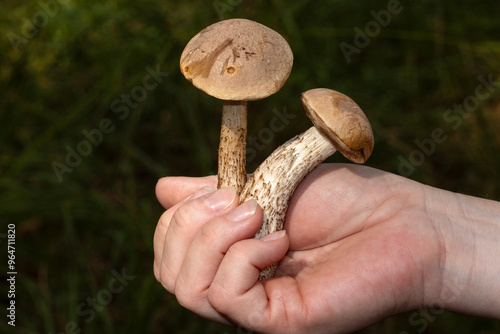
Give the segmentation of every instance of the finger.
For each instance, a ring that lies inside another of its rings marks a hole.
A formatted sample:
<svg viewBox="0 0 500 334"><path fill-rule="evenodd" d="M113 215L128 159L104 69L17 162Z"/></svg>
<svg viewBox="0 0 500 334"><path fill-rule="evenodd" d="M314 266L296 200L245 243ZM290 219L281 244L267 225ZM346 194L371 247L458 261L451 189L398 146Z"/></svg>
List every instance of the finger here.
<svg viewBox="0 0 500 334"><path fill-rule="evenodd" d="M207 299L207 292L227 251L236 242L253 237L259 229L262 222L262 210L255 200L249 200L226 214L218 217L203 226L195 237L185 258L175 285L175 295L181 305L203 317L220 322L226 322L226 319L213 309Z"/></svg>
<svg viewBox="0 0 500 334"><path fill-rule="evenodd" d="M175 281L190 245L201 227L210 220L229 211L238 205L238 197L234 188L223 188L213 193L208 194L183 204L174 213L165 236L163 249L159 257L158 270L158 279L168 291L173 293Z"/></svg>
<svg viewBox="0 0 500 334"><path fill-rule="evenodd" d="M158 180L155 191L159 202L163 207L167 209L179 202L185 199L190 195L199 189L205 186L216 188L217 184L217 176L208 176L206 177L165 177Z"/></svg>
<svg viewBox="0 0 500 334"><path fill-rule="evenodd" d="M286 254L289 244L289 240L286 231L279 231L260 239L243 240L230 247L222 261L220 266L208 291L208 301L215 310L237 323L246 326L253 326L257 323L265 329L268 325L268 320L264 314L269 314L271 305L278 300L278 304L283 302L277 294L272 295L273 287L281 282L292 279L288 277L278 277L258 282L259 270L280 260ZM295 297L298 293L289 293ZM259 321L255 321L255 317L259 318Z"/></svg>
<svg viewBox="0 0 500 334"><path fill-rule="evenodd" d="M156 227L153 239L154 251L154 263L153 268L155 276L158 280L159 276L159 264L161 260L164 246L165 237L169 226L172 219L172 217L179 207L188 201L193 200L202 196L206 195L215 191L212 187L203 187L187 198L183 201L176 204L162 214Z"/></svg>

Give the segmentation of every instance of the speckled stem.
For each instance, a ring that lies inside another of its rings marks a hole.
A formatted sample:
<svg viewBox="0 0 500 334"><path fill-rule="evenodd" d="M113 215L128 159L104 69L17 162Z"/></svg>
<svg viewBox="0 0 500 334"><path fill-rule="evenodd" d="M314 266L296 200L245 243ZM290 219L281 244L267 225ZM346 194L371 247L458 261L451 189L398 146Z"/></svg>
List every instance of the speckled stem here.
<svg viewBox="0 0 500 334"><path fill-rule="evenodd" d="M240 204L252 198L256 200L262 208L264 213L263 223L255 238L259 238L282 229L290 199L295 189L305 176L328 157L333 154L336 150L329 140L321 135L314 126L303 133L291 139L273 152L256 170L245 185L240 196ZM261 270L259 280L273 277L278 264L274 264Z"/></svg>
<svg viewBox="0 0 500 334"><path fill-rule="evenodd" d="M222 119L220 141L218 157L218 188L227 187L234 187L239 195L246 181L246 150L247 128L247 101L224 101L222 111L223 114Z"/></svg>

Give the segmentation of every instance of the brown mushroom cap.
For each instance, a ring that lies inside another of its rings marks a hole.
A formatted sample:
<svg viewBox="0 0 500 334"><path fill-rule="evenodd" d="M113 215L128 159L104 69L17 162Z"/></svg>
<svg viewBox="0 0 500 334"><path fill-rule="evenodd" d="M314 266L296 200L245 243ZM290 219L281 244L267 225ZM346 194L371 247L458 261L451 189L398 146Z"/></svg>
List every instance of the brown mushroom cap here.
<svg viewBox="0 0 500 334"><path fill-rule="evenodd" d="M273 30L259 23L244 19L230 19L213 24L203 30L191 39L182 53L180 63L181 70L185 77L193 83L193 85L210 95L223 100L244 101L262 99L279 91L290 74L293 63L293 55L289 45L283 37Z"/></svg>
<svg viewBox="0 0 500 334"><path fill-rule="evenodd" d="M308 90L302 94L301 99L308 116L320 133L327 137L335 147L339 151L347 158L356 163L364 163L372 153L374 145L374 141L372 129L367 118L361 109L352 99L345 95L334 90L322 88Z"/></svg>

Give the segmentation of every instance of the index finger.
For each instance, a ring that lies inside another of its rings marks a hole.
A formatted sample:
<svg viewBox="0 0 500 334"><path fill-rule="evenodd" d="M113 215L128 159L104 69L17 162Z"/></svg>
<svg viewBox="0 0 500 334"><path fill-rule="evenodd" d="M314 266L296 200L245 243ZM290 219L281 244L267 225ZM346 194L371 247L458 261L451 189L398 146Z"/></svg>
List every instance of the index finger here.
<svg viewBox="0 0 500 334"><path fill-rule="evenodd" d="M155 191L159 202L166 209L167 209L182 201L199 189L205 186L209 186L215 189L217 186L217 176L207 176L205 177L165 177L158 180Z"/></svg>

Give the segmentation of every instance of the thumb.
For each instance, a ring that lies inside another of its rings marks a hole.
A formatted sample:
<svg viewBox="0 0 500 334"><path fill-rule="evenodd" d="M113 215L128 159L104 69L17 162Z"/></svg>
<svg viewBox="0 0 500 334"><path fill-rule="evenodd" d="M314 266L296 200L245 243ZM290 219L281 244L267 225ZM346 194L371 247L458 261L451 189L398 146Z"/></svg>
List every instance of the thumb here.
<svg viewBox="0 0 500 334"><path fill-rule="evenodd" d="M158 180L155 190L158 200L163 207L167 209L191 195L196 191L205 186L211 187L215 189L217 186L217 176L207 176L205 177L165 177Z"/></svg>

